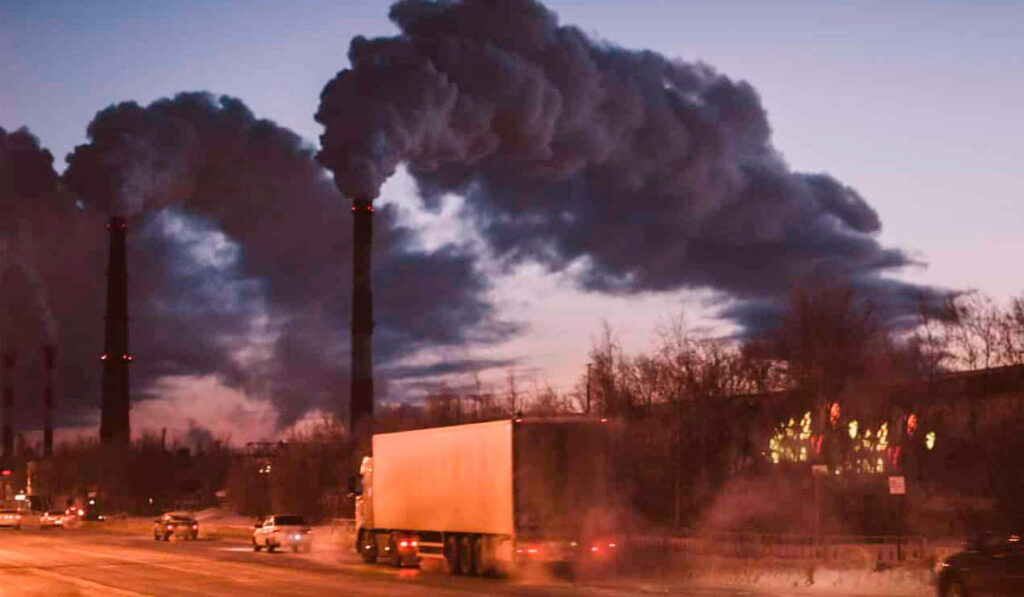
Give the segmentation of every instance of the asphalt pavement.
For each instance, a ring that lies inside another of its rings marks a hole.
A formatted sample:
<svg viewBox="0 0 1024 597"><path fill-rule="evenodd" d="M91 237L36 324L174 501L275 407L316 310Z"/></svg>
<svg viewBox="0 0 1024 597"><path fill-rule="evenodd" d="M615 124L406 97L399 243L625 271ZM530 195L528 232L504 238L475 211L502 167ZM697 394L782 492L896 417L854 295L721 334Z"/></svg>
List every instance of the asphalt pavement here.
<svg viewBox="0 0 1024 597"><path fill-rule="evenodd" d="M779 595L746 589L647 585L604 580L577 582L546 577L502 578L451 577L431 563L421 569L366 565L346 550L314 545L312 554L254 552L246 541L234 539L158 542L149 534L112 533L85 528L73 530L0 530L0 596L127 595L208 596L259 595L263 596L348 595L372 596L439 595L600 595L610 597L637 595L737 596L764 597Z"/></svg>

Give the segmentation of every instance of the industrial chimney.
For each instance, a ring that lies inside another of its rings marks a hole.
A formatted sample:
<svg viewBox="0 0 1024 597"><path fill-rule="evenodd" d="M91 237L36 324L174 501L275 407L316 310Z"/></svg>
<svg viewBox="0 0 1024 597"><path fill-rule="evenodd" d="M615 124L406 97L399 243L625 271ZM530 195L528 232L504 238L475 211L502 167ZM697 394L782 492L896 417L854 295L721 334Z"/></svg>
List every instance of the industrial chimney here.
<svg viewBox="0 0 1024 597"><path fill-rule="evenodd" d="M54 377L56 350L54 345L46 345L43 349L43 377L44 381L43 396L43 457L49 457L53 456L53 416L54 394Z"/></svg>
<svg viewBox="0 0 1024 597"><path fill-rule="evenodd" d="M2 455L5 460L14 456L13 413L13 377L16 358L14 352L5 352L2 356L3 375L2 388L2 397L0 397L0 418L2 418Z"/></svg>
<svg viewBox="0 0 1024 597"><path fill-rule="evenodd" d="M356 198L352 205L354 233L351 344L351 366L349 428L354 431L361 420L369 421L373 414L374 389L372 365L372 349L373 317L371 268L372 264L373 209L371 200Z"/></svg>
<svg viewBox="0 0 1024 597"><path fill-rule="evenodd" d="M130 440L129 411L129 366L133 358L129 352L128 331L126 240L127 224L123 217L111 216L107 227L109 232L109 258L108 262L104 352L102 356L102 396L100 437L103 444L128 444Z"/></svg>

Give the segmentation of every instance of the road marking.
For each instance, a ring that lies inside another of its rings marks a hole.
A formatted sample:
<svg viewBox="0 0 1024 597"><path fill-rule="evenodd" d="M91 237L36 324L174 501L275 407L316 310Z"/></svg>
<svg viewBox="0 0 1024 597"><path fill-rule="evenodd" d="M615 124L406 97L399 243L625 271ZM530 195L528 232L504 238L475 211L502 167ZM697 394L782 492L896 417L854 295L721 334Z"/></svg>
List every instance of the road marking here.
<svg viewBox="0 0 1024 597"><path fill-rule="evenodd" d="M96 591L102 595L120 595L133 597L144 596L147 594L123 589L114 585L85 579L68 574L64 574L43 568L27 560L31 559L19 554L0 549L0 558L6 563L14 565L31 574L37 576L61 581L85 589Z"/></svg>
<svg viewBox="0 0 1024 597"><path fill-rule="evenodd" d="M96 552L59 546L54 549L67 552L89 555L95 558L105 558L121 562L161 568L192 574L199 574L219 578L223 578L219 573L206 571L163 563L159 561L142 560L120 556L97 554ZM177 556L182 563L189 563L196 566L203 566L209 562L203 558ZM245 584L260 584L259 578L246 577L233 578L229 581Z"/></svg>

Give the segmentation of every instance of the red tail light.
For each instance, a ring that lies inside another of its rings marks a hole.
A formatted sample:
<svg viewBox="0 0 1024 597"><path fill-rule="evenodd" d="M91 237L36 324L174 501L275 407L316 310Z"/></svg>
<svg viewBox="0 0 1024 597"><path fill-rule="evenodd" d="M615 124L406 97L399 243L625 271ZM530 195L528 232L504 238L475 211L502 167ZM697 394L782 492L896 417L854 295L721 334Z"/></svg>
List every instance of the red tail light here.
<svg viewBox="0 0 1024 597"><path fill-rule="evenodd" d="M191 527L195 530L197 530L199 525L195 524Z"/></svg>
<svg viewBox="0 0 1024 597"><path fill-rule="evenodd" d="M597 546L592 546L591 549L591 551L596 553L597 552L599 551L599 547Z"/></svg>
<svg viewBox="0 0 1024 597"><path fill-rule="evenodd" d="M409 542L404 540L402 541L401 541L399 545L404 548L409 546Z"/></svg>
<svg viewBox="0 0 1024 597"><path fill-rule="evenodd" d="M418 545L417 541L413 540L415 541L411 541L410 544L412 547L416 547Z"/></svg>

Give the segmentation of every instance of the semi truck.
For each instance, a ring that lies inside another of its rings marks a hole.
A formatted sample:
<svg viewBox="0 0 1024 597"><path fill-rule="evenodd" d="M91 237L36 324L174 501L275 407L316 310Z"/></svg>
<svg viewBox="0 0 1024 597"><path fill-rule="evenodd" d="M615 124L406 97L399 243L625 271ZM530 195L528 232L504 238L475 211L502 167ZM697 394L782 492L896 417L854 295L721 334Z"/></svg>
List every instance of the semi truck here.
<svg viewBox="0 0 1024 597"><path fill-rule="evenodd" d="M450 573L461 575L507 573L526 563L572 566L618 549L610 514L615 508L612 428L605 419L564 417L560 418L511 419L372 435L371 455L362 459L359 475L351 480L350 489L355 496L356 550L368 564L382 559L393 566L415 565L428 558L442 559Z"/></svg>

